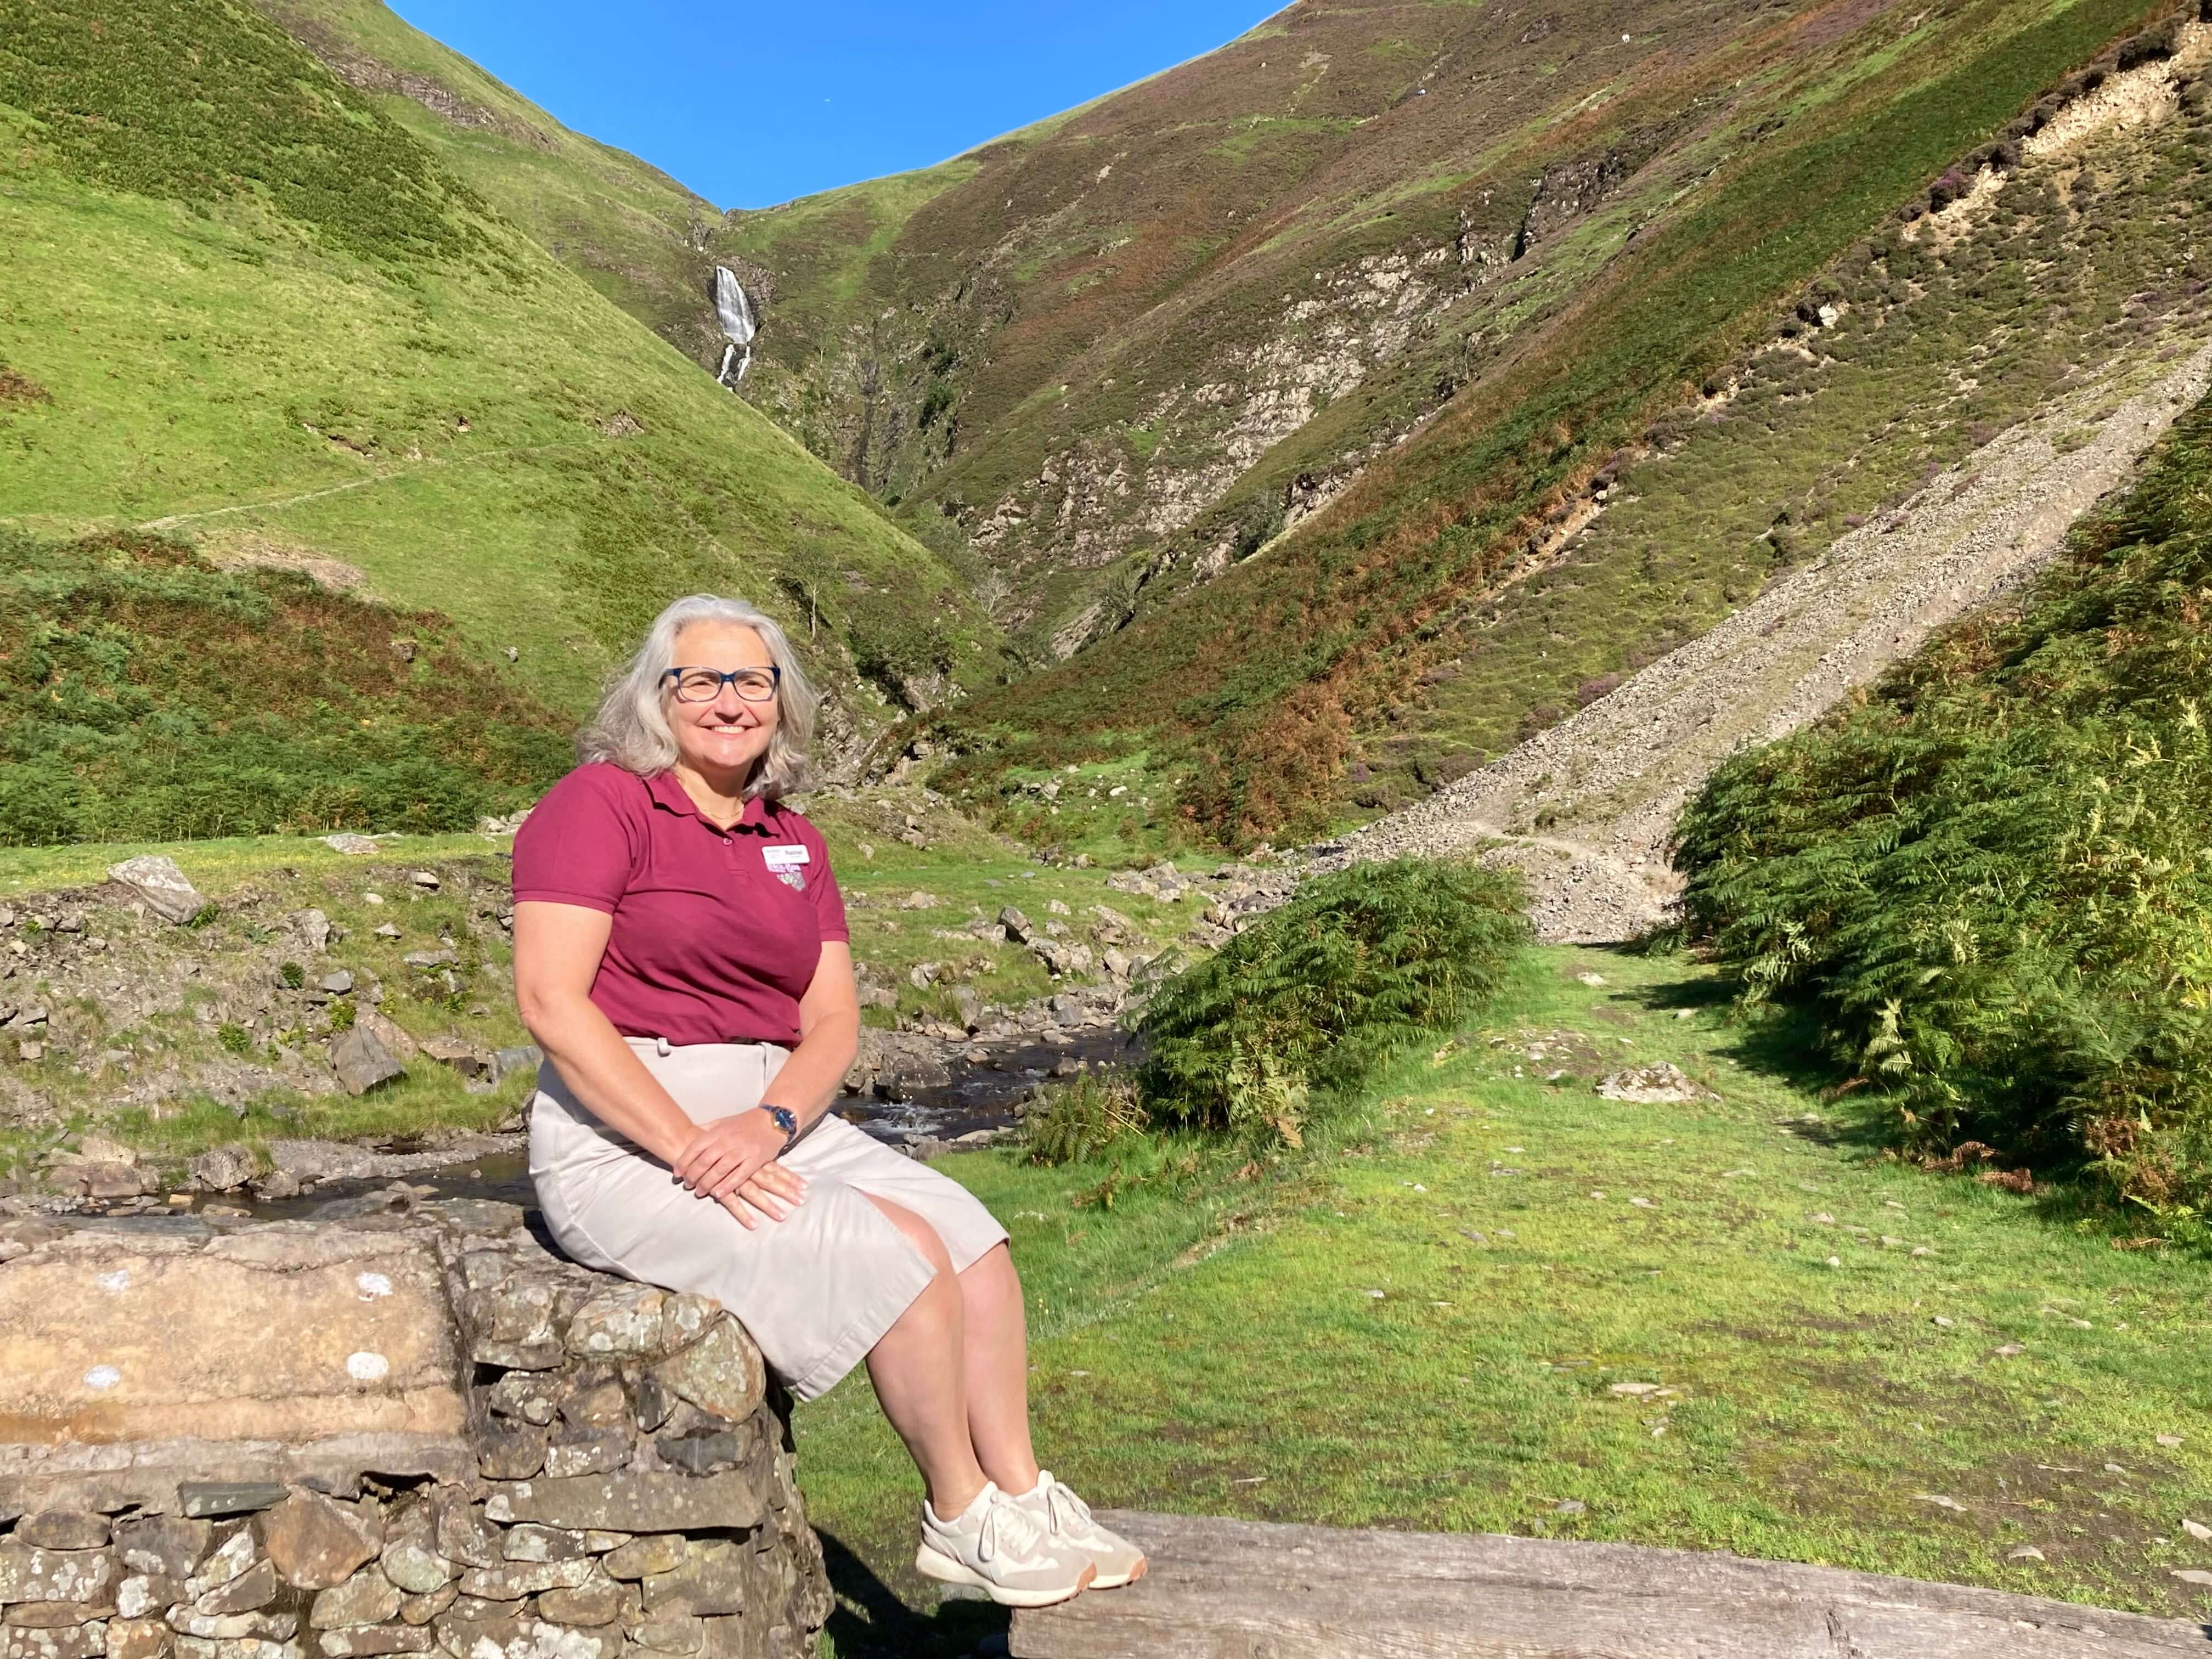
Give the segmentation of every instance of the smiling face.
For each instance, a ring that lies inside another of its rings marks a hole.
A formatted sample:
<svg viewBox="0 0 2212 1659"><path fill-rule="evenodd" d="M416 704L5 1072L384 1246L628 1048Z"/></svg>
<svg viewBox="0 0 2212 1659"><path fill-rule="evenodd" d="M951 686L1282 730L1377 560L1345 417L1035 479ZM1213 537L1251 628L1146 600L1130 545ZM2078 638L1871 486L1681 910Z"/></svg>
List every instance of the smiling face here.
<svg viewBox="0 0 2212 1659"><path fill-rule="evenodd" d="M663 706L679 751L678 764L720 787L731 779L741 783L766 753L778 722L779 707L775 700L755 703L740 698L734 686L725 682L710 702L690 704L675 696L672 680L663 682ZM744 668L769 669L775 661L761 636L751 628L731 623L702 622L685 626L675 635L674 666L709 668L725 673Z"/></svg>

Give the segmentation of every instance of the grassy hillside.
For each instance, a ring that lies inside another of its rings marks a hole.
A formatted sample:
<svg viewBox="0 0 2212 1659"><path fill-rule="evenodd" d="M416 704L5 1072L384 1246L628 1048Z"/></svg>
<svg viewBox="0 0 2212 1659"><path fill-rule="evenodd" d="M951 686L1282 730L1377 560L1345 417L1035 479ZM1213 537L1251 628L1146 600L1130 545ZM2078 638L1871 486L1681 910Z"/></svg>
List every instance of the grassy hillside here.
<svg viewBox="0 0 2212 1659"><path fill-rule="evenodd" d="M2078 64L2114 70L2149 10L2130 0L2094 0L2038 10L1963 3L1820 40L1806 25L1742 49L1747 77L1723 118L1580 228L1588 269L1551 314L1506 336L1419 432L1370 462L1357 480L1294 532L1036 680L960 711L969 781L1062 752L1121 753L1142 747L1172 768L1186 811L1230 839L1314 829L1343 811L1347 765L1372 750L1406 772L1486 750L1569 706L1582 683L1689 636L1753 592L1803 539L1788 521L1807 510L1846 521L2069 374L2094 372L2143 343L2195 290L2162 284L2186 252L2203 127L2171 96L2130 171L2050 167L2032 187L2061 191L2055 210L2011 247L1977 244L1954 258L1949 221L1907 242L1893 233L1899 210L1961 194L1994 141L2048 94L2080 101L2093 83L2067 78ZM1750 358L1784 336L1823 333L1821 348L1792 347L1821 373L1766 377L1717 466L1665 524L1555 576L1558 553L1623 470L1647 453L1675 449L1703 415L1725 423ZM1869 283L1882 303L1835 336L1808 325L1831 275ZM2021 219L2024 202L1999 199L2000 226ZM2017 148L1996 155L1994 188Z"/></svg>
<svg viewBox="0 0 2212 1659"><path fill-rule="evenodd" d="M715 208L648 163L570 130L477 65L405 22L380 0L252 0L254 5L542 245L606 297L694 358L711 365L721 350L707 287L712 264L703 251L708 228L720 218Z"/></svg>
<svg viewBox="0 0 2212 1659"><path fill-rule="evenodd" d="M405 613L329 592L299 572L213 569L179 543L125 532L52 549L0 532L0 845L218 836L279 830L459 830L526 804L571 763L569 720L478 660L437 612Z"/></svg>
<svg viewBox="0 0 2212 1659"><path fill-rule="evenodd" d="M1934 643L1858 708L1723 769L1684 820L1691 915L1750 995L1816 1012L1837 1058L1875 1087L1917 1142L1939 1154L1975 1139L2046 1167L2097 1163L2130 1198L2179 1217L2212 1206L2212 879L2202 829L2212 807L2212 757L2201 699L2212 666L2203 611L2212 582L2212 406L2184 416L2128 498L2076 531L2066 559L2013 611L1981 617Z"/></svg>
<svg viewBox="0 0 2212 1659"><path fill-rule="evenodd" d="M743 592L781 610L834 681L866 672L876 690L836 712L847 735L900 688L916 699L995 670L994 632L944 561L889 526L872 503L556 261L386 114L255 13L224 0L0 2L0 523L47 542L133 526L185 534L216 563L291 567L407 610L434 609L453 619L465 659L562 709L580 707L609 659L668 597L705 587Z"/></svg>

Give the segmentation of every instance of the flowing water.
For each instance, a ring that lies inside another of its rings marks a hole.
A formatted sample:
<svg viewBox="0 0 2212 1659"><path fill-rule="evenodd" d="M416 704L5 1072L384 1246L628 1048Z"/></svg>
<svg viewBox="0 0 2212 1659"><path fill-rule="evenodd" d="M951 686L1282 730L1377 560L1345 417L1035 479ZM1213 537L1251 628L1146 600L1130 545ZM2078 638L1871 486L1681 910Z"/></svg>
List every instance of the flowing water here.
<svg viewBox="0 0 2212 1659"><path fill-rule="evenodd" d="M1068 1032L1058 1042L1033 1041L971 1045L947 1058L948 1082L894 1102L847 1094L832 1108L840 1115L893 1146L951 1141L966 1134L1006 1128L1015 1121L1018 1103L1066 1060L1094 1066L1127 1065L1138 1058L1133 1040L1127 1031L1109 1025ZM236 1194L214 1201L239 1207L262 1219L339 1218L429 1200L475 1198L534 1206L523 1135L487 1137L497 1146L444 1158L435 1148L407 1142L387 1143L379 1150L403 1158L407 1168L358 1177L326 1180L295 1197L270 1200Z"/></svg>

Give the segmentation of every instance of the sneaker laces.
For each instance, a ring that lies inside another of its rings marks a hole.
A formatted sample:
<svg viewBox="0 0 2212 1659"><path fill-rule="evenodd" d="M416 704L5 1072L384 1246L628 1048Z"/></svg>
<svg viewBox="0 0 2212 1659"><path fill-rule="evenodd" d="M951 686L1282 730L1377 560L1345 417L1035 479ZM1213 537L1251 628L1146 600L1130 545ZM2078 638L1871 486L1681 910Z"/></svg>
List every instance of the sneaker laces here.
<svg viewBox="0 0 2212 1659"><path fill-rule="evenodd" d="M1041 1474L1041 1484L1045 1489L1047 1511L1054 1531L1073 1534L1079 1529L1089 1529L1092 1524L1091 1507L1067 1486L1054 1479L1048 1470Z"/></svg>
<svg viewBox="0 0 2212 1659"><path fill-rule="evenodd" d="M977 1555L979 1561L990 1562L998 1556L1002 1543L1017 1555L1030 1553L1043 1540L1043 1535L1030 1519L1000 1492L988 1504L978 1532ZM1001 1540L1002 1529L1011 1535Z"/></svg>

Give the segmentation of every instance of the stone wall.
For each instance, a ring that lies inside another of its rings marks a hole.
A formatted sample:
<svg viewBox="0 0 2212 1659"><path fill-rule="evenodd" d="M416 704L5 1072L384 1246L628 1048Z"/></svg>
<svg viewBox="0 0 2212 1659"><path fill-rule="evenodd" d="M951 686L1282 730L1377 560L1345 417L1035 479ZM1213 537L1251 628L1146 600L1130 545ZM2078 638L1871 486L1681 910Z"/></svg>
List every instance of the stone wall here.
<svg viewBox="0 0 2212 1659"><path fill-rule="evenodd" d="M514 1206L454 1200L333 1225L157 1217L75 1227L19 1218L0 1226L0 1659L351 1659L417 1652L468 1659L777 1659L809 1653L831 1603L819 1548L795 1484L785 1407L744 1329L711 1299L665 1292L578 1268L541 1244Z"/></svg>

